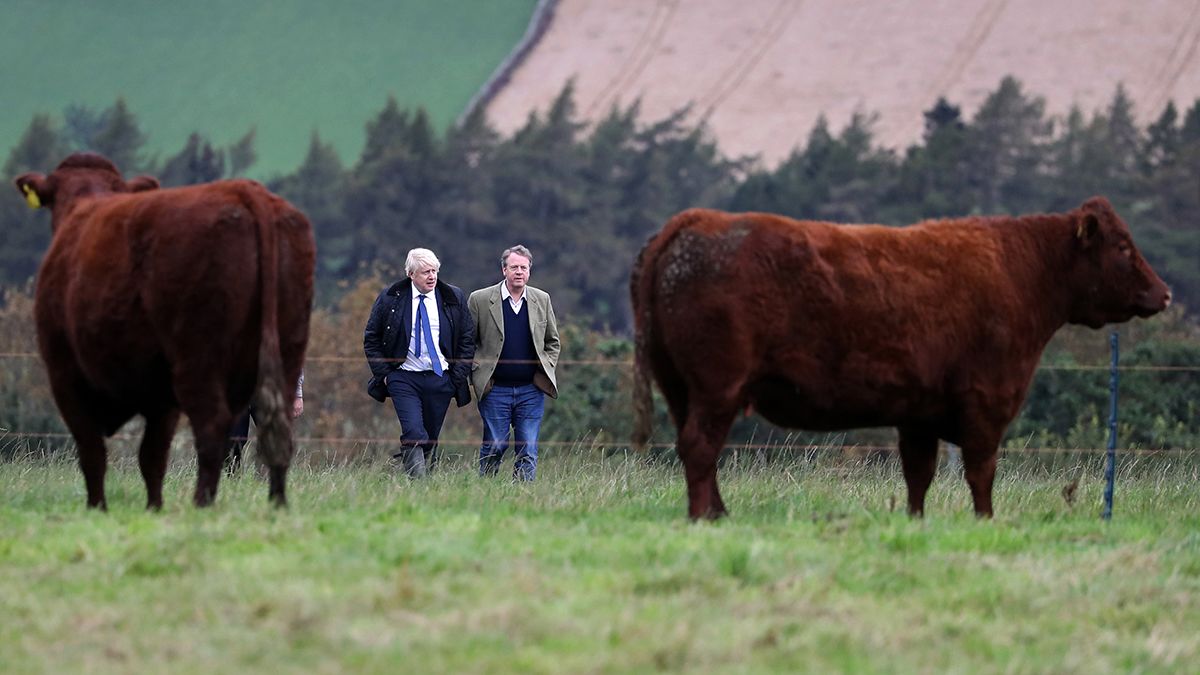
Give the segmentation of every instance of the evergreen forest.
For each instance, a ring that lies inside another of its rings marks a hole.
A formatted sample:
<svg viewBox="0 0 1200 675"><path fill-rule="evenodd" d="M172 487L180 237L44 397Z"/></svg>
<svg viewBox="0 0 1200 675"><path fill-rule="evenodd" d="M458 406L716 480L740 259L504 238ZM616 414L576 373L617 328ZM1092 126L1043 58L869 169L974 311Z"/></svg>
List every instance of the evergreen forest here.
<svg viewBox="0 0 1200 675"><path fill-rule="evenodd" d="M1156 447L1197 447L1200 347L1196 326L1200 287L1200 100L1168 105L1140 125L1126 91L1118 86L1105 109L1049 116L1042 99L1013 78L1004 78L972 116L945 98L929 102L922 140L901 151L883 148L872 138L873 113L861 111L841 130L821 120L779 166L767 167L754 157L728 157L686 107L660 120L646 120L636 104L614 108L593 125L581 121L569 83L546 112L532 114L512 136L500 135L479 111L447 129L436 129L426 111L389 102L368 121L362 155L345 159L315 131L301 165L264 182L309 214L318 237L318 306L333 312L363 280L399 278L407 249L428 246L441 257L443 278L468 290L499 281L499 252L521 242L534 252L533 284L552 292L560 322L577 338L564 357L585 345L600 346L611 358L627 358L631 324L628 276L639 247L674 213L689 207L768 211L800 218L899 226L931 218L1072 210L1092 195L1106 195L1129 225L1143 254L1172 288L1179 308L1152 330L1134 360L1193 369L1152 377L1140 386L1172 397L1170 402L1148 397L1137 442ZM2 166L7 179L28 170L48 172L70 151L93 150L112 158L127 177L148 172L170 187L247 174L256 160L254 131L228 146L217 145L199 128L174 155L150 155L137 113L120 98L105 110L76 106L35 115ZM1025 412L1009 435L1067 444L1074 429L1081 443L1098 443L1106 394L1103 378L1066 372L1037 379ZM27 289L50 237L48 214L29 211L15 191L0 200L0 285ZM625 387L593 377L577 415L561 409L558 418L575 420L555 434L569 439L589 432L597 414L624 416L626 402L608 410L604 398ZM1046 355L1049 363L1103 362L1102 333L1068 331ZM739 424L741 439L757 433ZM360 334L343 337L357 345Z"/></svg>

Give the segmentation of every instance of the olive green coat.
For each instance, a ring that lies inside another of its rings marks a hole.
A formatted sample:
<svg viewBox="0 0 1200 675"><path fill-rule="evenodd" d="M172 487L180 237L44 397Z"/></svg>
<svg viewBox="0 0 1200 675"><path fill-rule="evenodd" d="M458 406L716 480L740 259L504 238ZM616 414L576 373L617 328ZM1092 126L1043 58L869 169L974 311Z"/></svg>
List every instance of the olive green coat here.
<svg viewBox="0 0 1200 675"><path fill-rule="evenodd" d="M481 399L492 387L492 377L502 349L504 337L504 322L501 289L502 281L496 285L473 291L468 300L468 308L475 322L475 334L476 346L472 368L471 379L477 400ZM534 384L552 398L557 398L558 392L555 371L560 351L560 342L556 319L549 294L537 288L526 286L525 301L529 303L528 312L533 344L541 369L534 375Z"/></svg>

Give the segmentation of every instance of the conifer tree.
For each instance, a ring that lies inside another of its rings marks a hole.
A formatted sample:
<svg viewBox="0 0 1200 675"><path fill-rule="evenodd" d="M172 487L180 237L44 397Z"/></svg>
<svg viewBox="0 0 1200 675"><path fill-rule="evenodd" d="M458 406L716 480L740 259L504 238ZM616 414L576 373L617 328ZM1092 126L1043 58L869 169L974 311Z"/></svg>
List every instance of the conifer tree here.
<svg viewBox="0 0 1200 675"><path fill-rule="evenodd" d="M1078 106L1072 106L1062 124L1062 130L1051 143L1048 150L1049 172L1045 210L1059 212L1073 209L1096 192L1099 187L1091 176L1091 163L1094 129L1086 120Z"/></svg>
<svg viewBox="0 0 1200 675"><path fill-rule="evenodd" d="M232 177L243 176L248 169L257 161L257 154L255 147L256 130L253 126L246 134L228 147L226 154L229 161L229 168L228 175Z"/></svg>
<svg viewBox="0 0 1200 675"><path fill-rule="evenodd" d="M33 277L49 243L50 231L48 216L43 210L31 211L14 191L0 199L0 284L21 284ZM49 115L36 114L15 147L11 150L2 170L5 177L10 178L29 171L50 173L66 154L61 132L53 123Z"/></svg>
<svg viewBox="0 0 1200 675"><path fill-rule="evenodd" d="M995 92L988 96L968 127L966 149L969 186L974 208L983 214L1018 213L1038 209L1041 185L1045 179L1047 146L1051 138L1052 126L1044 117L1044 99L1024 94L1019 82L1011 77L1005 77Z"/></svg>
<svg viewBox="0 0 1200 675"><path fill-rule="evenodd" d="M270 187L306 214L313 226L319 252L317 274L319 296L327 296L333 289L335 281L353 276L350 256L354 239L354 230L344 216L345 192L348 178L335 148L321 140L315 129L311 136L308 150L301 166L293 173L274 182Z"/></svg>
<svg viewBox="0 0 1200 675"><path fill-rule="evenodd" d="M427 174L429 192L433 195L426 218L437 230L437 241L456 282L468 290L496 282L498 266L497 255L509 244L502 244L504 229L497 219L493 198L496 148L499 142L499 134L488 123L482 108L477 108L459 124L449 129L439 151L434 153Z"/></svg>
<svg viewBox="0 0 1200 675"><path fill-rule="evenodd" d="M193 132L179 153L167 159L157 173L157 177L162 185L166 187L199 184L218 180L224 176L225 168L225 156L223 150L215 149L208 140Z"/></svg>
<svg viewBox="0 0 1200 675"><path fill-rule="evenodd" d="M880 220L897 224L906 224L928 218L949 217L967 213L971 210L965 165L966 126L959 108L940 96L932 108L924 112L925 124L922 143L910 147L900 167L896 190L891 203L881 206L881 212L887 214Z"/></svg>
<svg viewBox="0 0 1200 675"><path fill-rule="evenodd" d="M358 163L364 167L382 159L387 155L404 145L404 139L407 135L409 126L409 114L407 110L401 111L394 96L389 96L384 107L377 116L366 124L366 141Z"/></svg>
<svg viewBox="0 0 1200 675"><path fill-rule="evenodd" d="M152 169L143 158L142 152L147 140L147 135L142 132L135 116L129 109L124 98L118 98L113 106L105 112L105 124L89 141L89 149L99 153L111 160L124 175L129 176Z"/></svg>
<svg viewBox="0 0 1200 675"><path fill-rule="evenodd" d="M390 97L384 108L367 126L367 141L357 167L352 171L345 190L344 215L354 226L354 235L347 262L353 268L370 265L381 259L395 267L403 263L395 259L410 247L434 247L427 235L437 227L426 218L430 205L428 172L433 156L438 150L426 113L419 110L415 116L400 110L394 97Z"/></svg>

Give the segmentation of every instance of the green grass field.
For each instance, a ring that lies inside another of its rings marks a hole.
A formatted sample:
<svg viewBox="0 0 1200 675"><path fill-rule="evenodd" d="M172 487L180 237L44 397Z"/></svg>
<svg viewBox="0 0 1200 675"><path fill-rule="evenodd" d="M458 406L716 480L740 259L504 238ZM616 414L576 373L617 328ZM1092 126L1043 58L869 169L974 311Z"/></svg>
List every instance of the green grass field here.
<svg viewBox="0 0 1200 675"><path fill-rule="evenodd" d="M301 163L314 130L338 149L345 163L354 163L365 139L364 124L383 108L390 94L404 107L425 106L439 130L450 124L524 33L536 0L358 0L336 3L307 0L272 0L249 3L227 0L194 3L129 0L111 2L8 0L0 26L0 100L5 114L0 119L0 152L14 146L36 112L59 116L68 104L82 104L101 111L123 96L149 136L149 151L165 156L179 152L191 132L200 132L219 145L230 144L255 126L259 161L251 171L255 178L294 170Z"/></svg>
<svg viewBox="0 0 1200 675"><path fill-rule="evenodd" d="M0 672L720 672L1193 672L1200 661L1200 499L1196 468L1163 461L1122 463L1113 522L1101 522L1100 458L1048 467L1003 459L994 521L976 521L962 480L943 475L934 484L925 521L903 515L904 488L894 461L849 466L825 460L725 466L721 479L733 517L714 524L686 522L682 475L674 465L581 453L545 457L539 481L529 486L477 478L463 460L447 461L432 479L416 483L391 475L382 460L341 467L301 465L291 473L289 511L268 508L265 484L252 474L224 482L215 509L199 511L189 505L195 472L177 452L162 513L145 513L141 480L129 458L118 458L109 475L109 513L85 511L81 476L71 461L22 459L0 465ZM1077 502L1068 506L1059 491L1081 469Z"/></svg>

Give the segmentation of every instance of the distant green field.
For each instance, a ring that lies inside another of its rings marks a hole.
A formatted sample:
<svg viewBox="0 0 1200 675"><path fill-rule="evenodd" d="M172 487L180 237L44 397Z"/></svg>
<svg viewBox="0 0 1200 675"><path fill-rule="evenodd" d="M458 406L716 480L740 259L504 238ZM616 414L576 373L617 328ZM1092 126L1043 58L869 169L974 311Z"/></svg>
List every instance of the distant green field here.
<svg viewBox="0 0 1200 675"><path fill-rule="evenodd" d="M1005 459L998 479L996 520L976 520L962 478L939 477L930 495L926 520L913 520L891 506L905 500L896 461L851 465L801 461L726 466L720 475L733 517L717 523L687 523L681 471L673 465L584 451L544 456L536 484L478 479L469 463L451 459L429 480L414 482L394 476L380 460L340 467L304 460L290 475L291 509L280 513L267 507L265 483L249 474L223 483L215 508L197 511L189 503L195 463L182 451L167 478L165 511L147 514L135 458L125 453L110 473L108 514L85 511L82 478L70 459L0 461L0 672L338 673L877 672L1023 673L1194 672L1200 660L1200 525L1196 470L1175 462L1122 463L1114 521L1100 521L1100 458L1088 457L1074 506L1059 493L1077 467L1038 468Z"/></svg>
<svg viewBox="0 0 1200 675"><path fill-rule="evenodd" d="M336 146L346 164L355 160L364 140L364 124L393 94L402 107L425 106L440 130L450 123L522 36L537 0L353 0L346 2L294 0L175 2L116 0L112 2L13 0L4 3L0 32L0 149L6 156L36 112L58 115L71 103L103 110L123 95L150 137L150 149L162 155L175 154L194 130L225 146L256 126L259 161L252 171L258 177L293 170L302 161L313 129Z"/></svg>

